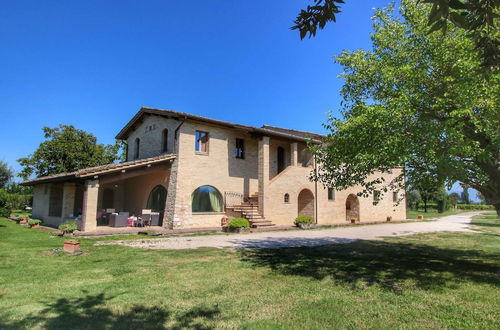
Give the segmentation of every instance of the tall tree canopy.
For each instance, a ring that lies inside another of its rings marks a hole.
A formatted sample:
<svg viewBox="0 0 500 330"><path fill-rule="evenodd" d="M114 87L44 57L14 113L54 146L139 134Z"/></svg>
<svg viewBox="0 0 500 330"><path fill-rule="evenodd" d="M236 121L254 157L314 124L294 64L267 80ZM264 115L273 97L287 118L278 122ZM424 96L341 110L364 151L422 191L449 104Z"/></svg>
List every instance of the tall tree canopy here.
<svg viewBox="0 0 500 330"><path fill-rule="evenodd" d="M41 143L35 152L27 157L18 159L18 161L23 168L20 174L25 180L33 174L39 177L58 173L75 171L83 168L108 164L120 159L119 152L120 144L110 145L98 144L95 136L82 130L80 130L70 125L61 125L55 128L43 127L45 141Z"/></svg>
<svg viewBox="0 0 500 330"><path fill-rule="evenodd" d="M499 40L500 36L498 28L498 23L500 8L500 0L413 0L417 2L432 4L428 9L427 23L431 32L438 30L446 32L449 21L456 26L465 29L473 40L480 53L483 63L483 67L490 69L498 68L500 60ZM300 11L291 29L298 29L302 40L305 36L314 37L318 29L323 29L327 23L336 21L336 15L341 12L341 5L345 3L344 0L310 0L313 4Z"/></svg>
<svg viewBox="0 0 500 330"><path fill-rule="evenodd" d="M343 66L345 83L341 91L343 99L341 112L343 119L330 116L325 126L330 131L324 145L312 148L321 165L315 178L330 186L342 189L355 185L362 185L365 195L376 189L388 189L391 185L401 187L405 184L402 176L392 182L384 182L381 176L372 176L379 171L386 173L396 166L405 165L407 184L417 187L421 184L438 186L444 182L460 181L481 192L489 202L493 204L500 216L500 134L499 73L494 72L486 77L480 72L481 61L474 43L464 30L450 24L445 35L428 33L427 16L428 9L407 0L402 0L399 15L391 7L377 12L373 19L372 50L345 51L335 59Z"/></svg>

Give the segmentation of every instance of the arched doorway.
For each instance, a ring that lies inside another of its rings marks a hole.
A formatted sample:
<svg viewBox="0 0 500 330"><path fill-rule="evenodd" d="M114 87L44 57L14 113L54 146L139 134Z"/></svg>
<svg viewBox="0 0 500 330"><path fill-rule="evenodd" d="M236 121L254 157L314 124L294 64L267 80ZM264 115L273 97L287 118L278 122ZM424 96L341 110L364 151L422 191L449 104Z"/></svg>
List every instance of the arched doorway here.
<svg viewBox="0 0 500 330"><path fill-rule="evenodd" d="M298 216L307 216L313 219L315 218L314 213L314 196L312 192L308 189L304 189L299 193L298 198Z"/></svg>
<svg viewBox="0 0 500 330"><path fill-rule="evenodd" d="M347 197L346 202L346 221L351 221L351 219L356 219L356 221L360 221L359 206L359 201L356 195L352 194L351 194Z"/></svg>
<svg viewBox="0 0 500 330"><path fill-rule="evenodd" d="M161 227L164 213L166 200L167 196L167 190L161 185L156 185L152 190L149 195L147 203L147 209L151 209L154 212L159 212L160 216L159 217L159 224Z"/></svg>
<svg viewBox="0 0 500 330"><path fill-rule="evenodd" d="M283 171L285 166L285 153L284 148L282 148L281 146L277 148L277 172L279 173Z"/></svg>

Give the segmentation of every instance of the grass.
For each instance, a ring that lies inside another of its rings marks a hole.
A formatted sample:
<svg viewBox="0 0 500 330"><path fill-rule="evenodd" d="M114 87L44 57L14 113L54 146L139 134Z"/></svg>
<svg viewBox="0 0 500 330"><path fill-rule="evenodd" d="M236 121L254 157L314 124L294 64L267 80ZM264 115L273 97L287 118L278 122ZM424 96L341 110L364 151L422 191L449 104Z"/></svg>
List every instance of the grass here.
<svg viewBox="0 0 500 330"><path fill-rule="evenodd" d="M466 211L459 209L453 210L451 209L442 213L438 213L436 209L430 209L430 207L426 213L423 209L415 210L413 210L408 208L407 213L407 219L417 219L419 215L423 215L425 220L426 219L435 218L462 213L467 212L473 212L471 211Z"/></svg>
<svg viewBox="0 0 500 330"><path fill-rule="evenodd" d="M206 249L167 251L135 249L121 246L93 246L94 239L81 239L85 254L77 256L49 252L62 246L62 239L40 230L26 228L0 218L0 329L72 329L170 328L177 329L241 328L259 329L346 328L354 329L380 328L449 328L490 329L497 328L500 317L499 308L500 237L498 233L500 221L490 214L473 219L479 233L444 233L424 234L387 239L383 241L359 241L347 244L320 247L237 251L225 249Z"/></svg>

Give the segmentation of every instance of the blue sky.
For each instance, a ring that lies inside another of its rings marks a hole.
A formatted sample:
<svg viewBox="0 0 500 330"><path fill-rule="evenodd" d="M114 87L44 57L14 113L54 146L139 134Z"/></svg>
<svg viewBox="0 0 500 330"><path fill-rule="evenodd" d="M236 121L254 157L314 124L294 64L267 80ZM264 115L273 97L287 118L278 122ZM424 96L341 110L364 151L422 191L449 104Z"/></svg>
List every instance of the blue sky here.
<svg viewBox="0 0 500 330"><path fill-rule="evenodd" d="M338 110L342 80L337 77L341 69L331 58L345 49L370 48L371 17L373 8L387 6L389 0L348 1L335 24L331 24L315 38L300 40L297 32L289 29L296 15L308 2L304 0L248 1L226 0L208 1L204 0L184 1L157 0L135 1L42 1L5 0L0 13L0 107L2 122L0 133L0 157L16 170L20 169L16 160L33 152L42 140L42 127L69 123L94 134L101 143L112 143L116 134L142 105L183 111L244 124L259 126L265 124L318 132L322 132L327 110Z"/></svg>

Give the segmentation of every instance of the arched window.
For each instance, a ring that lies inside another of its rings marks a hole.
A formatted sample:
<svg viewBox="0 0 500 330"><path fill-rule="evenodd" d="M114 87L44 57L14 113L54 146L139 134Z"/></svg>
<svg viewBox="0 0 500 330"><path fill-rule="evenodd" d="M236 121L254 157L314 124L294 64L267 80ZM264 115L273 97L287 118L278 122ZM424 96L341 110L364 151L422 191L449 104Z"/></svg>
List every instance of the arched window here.
<svg viewBox="0 0 500 330"><path fill-rule="evenodd" d="M140 139L138 138L136 138L135 143L135 150L134 159L138 159L139 158L140 150Z"/></svg>
<svg viewBox="0 0 500 330"><path fill-rule="evenodd" d="M162 146L161 151L165 153L168 151L168 129L164 129L162 132Z"/></svg>
<svg viewBox="0 0 500 330"><path fill-rule="evenodd" d="M289 195L287 192L284 196L284 203L289 203Z"/></svg>
<svg viewBox="0 0 500 330"><path fill-rule="evenodd" d="M223 212L223 202L222 197L219 191L215 188L211 186L205 185L207 186L201 186L195 190L192 194L192 212Z"/></svg>
<svg viewBox="0 0 500 330"><path fill-rule="evenodd" d="M165 206L167 195L167 190L161 185L156 185L152 190L149 195L149 197L147 203L147 209L150 209L155 212L162 212L165 210Z"/></svg>

